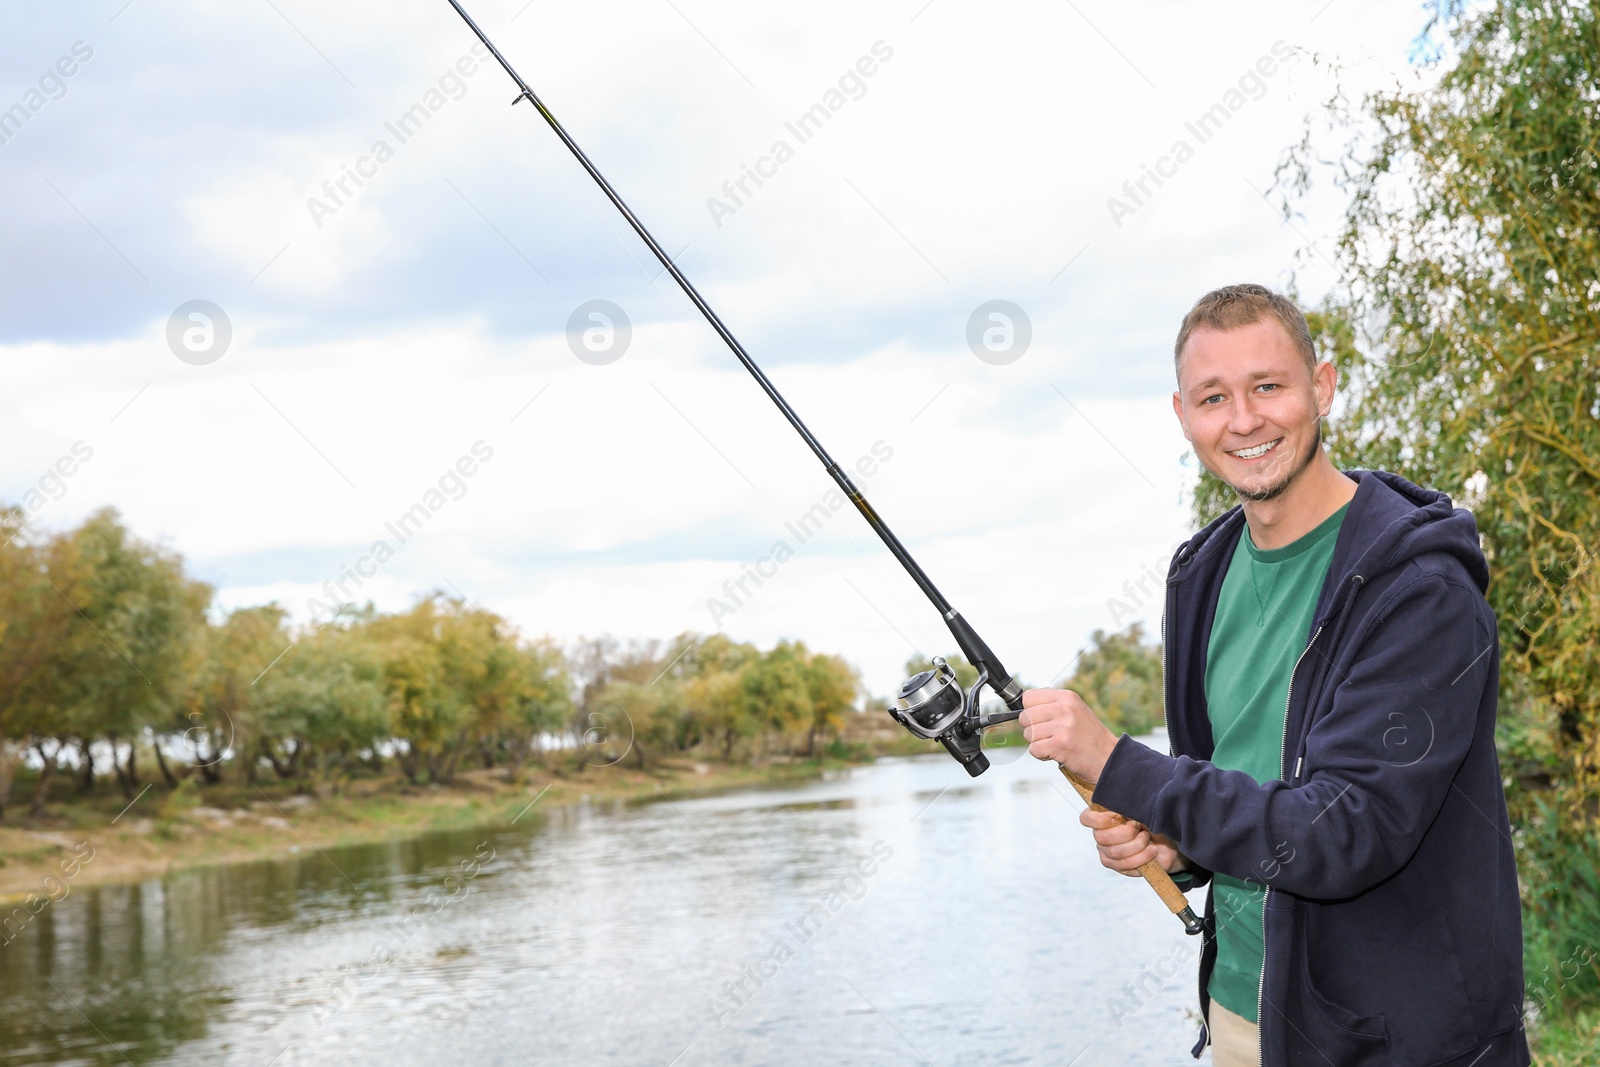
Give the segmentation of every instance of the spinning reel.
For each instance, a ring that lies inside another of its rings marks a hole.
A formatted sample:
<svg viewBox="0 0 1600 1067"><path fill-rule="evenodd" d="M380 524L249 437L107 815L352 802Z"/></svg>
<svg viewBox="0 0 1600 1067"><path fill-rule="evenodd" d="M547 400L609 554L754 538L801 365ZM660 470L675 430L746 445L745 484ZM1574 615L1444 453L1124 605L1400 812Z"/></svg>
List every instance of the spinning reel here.
<svg viewBox="0 0 1600 1067"><path fill-rule="evenodd" d="M903 683L897 697L900 705L887 708L890 716L916 736L930 740L938 740L972 777L985 773L991 764L981 750L981 730L1017 718L1021 711L1012 710L984 715L977 713L983 687L990 681L987 668L982 669L972 686L964 693L953 669L943 657L934 657L932 670L920 672Z"/></svg>

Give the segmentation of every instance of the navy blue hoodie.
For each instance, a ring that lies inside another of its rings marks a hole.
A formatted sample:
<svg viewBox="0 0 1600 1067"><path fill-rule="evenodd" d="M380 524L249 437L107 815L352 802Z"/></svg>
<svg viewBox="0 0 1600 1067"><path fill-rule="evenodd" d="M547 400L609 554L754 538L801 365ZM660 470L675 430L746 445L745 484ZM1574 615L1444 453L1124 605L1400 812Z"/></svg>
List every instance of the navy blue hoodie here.
<svg viewBox="0 0 1600 1067"><path fill-rule="evenodd" d="M1180 546L1169 571L1164 622L1166 709L1172 756L1122 736L1098 781L1093 800L1174 839L1203 884L1213 870L1264 884L1265 951L1259 1017L1263 1067L1431 1065L1454 1067L1524 1067L1530 1059L1522 1026L1523 983L1519 899L1513 847L1494 742L1499 656L1495 618L1483 595L1489 577L1473 518L1444 496L1387 473L1355 471L1358 487L1340 531L1305 650L1291 674L1279 780L1258 784L1247 773L1216 768L1203 682L1208 638L1222 581L1246 522L1237 507ZM1210 1018L1206 986L1215 958L1215 915L1208 900L1199 984L1203 1018ZM1203 1027L1196 1058L1210 1037Z"/></svg>

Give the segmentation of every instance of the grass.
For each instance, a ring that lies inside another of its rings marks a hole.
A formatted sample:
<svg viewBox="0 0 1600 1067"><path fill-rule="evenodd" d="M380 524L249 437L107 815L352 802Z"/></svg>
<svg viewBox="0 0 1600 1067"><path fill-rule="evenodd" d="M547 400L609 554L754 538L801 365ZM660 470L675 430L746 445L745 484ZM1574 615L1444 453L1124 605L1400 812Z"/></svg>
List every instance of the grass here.
<svg viewBox="0 0 1600 1067"><path fill-rule="evenodd" d="M1534 1067L1591 1067L1600 1062L1600 1006L1589 1006L1577 1010L1568 1016L1552 1020L1532 1030Z"/></svg>
<svg viewBox="0 0 1600 1067"><path fill-rule="evenodd" d="M1579 830L1546 798L1523 794L1517 832L1523 889L1524 961L1527 1003L1537 1008L1537 1017L1530 1032L1535 1061L1543 1067L1591 1067L1600 1061L1600 832Z"/></svg>

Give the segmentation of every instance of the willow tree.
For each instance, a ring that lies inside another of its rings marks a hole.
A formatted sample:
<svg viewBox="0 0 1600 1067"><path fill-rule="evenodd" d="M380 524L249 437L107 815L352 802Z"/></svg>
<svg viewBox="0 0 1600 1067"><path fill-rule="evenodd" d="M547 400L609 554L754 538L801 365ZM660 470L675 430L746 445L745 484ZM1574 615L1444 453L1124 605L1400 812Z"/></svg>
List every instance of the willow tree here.
<svg viewBox="0 0 1600 1067"><path fill-rule="evenodd" d="M1515 710L1533 719L1548 713L1553 728L1543 774L1573 789L1571 815L1594 815L1600 695L1595 639L1600 633L1600 583L1593 563L1600 540L1600 279L1600 43L1595 6L1555 2L1503 4L1479 12L1450 0L1440 6L1425 38L1436 42L1440 77L1431 89L1374 94L1356 111L1334 104L1334 119L1359 132L1345 153L1341 180L1351 200L1338 245L1344 281L1320 317L1322 342L1342 365L1348 401L1331 441L1337 453L1447 491L1476 513L1494 576L1490 596L1500 618L1508 689ZM1291 156L1289 183L1303 189L1315 171L1305 150Z"/></svg>
<svg viewBox="0 0 1600 1067"><path fill-rule="evenodd" d="M1502 738L1519 841L1538 846L1539 856L1522 855L1530 942L1552 937L1550 956L1567 959L1562 943L1593 944L1600 931L1594 871L1600 778L1600 485L1600 39L1597 5L1549 0L1481 6L1441 0L1418 43L1425 69L1416 85L1370 94L1357 103L1336 95L1326 114L1342 143L1333 177L1349 198L1336 245L1341 281L1310 318L1320 347L1340 368L1345 400L1335 412L1329 440L1339 465L1385 468L1446 492L1475 512L1493 574L1489 597L1499 619L1502 645ZM1287 211L1328 171L1317 159L1321 133L1311 129L1279 173ZM1213 515L1225 492L1208 480L1196 495L1197 518ZM1593 997L1600 988L1600 966L1562 989ZM1530 1003L1536 1001L1537 961L1529 950Z"/></svg>
<svg viewBox="0 0 1600 1067"><path fill-rule="evenodd" d="M1385 468L1448 493L1475 513L1494 577L1488 594L1501 622L1506 711L1517 721L1516 767L1526 786L1557 786L1569 821L1593 822L1600 793L1600 569L1594 565L1600 539L1600 15L1593 4L1504 3L1482 10L1442 0L1420 41L1433 51L1431 86L1374 93L1355 104L1337 94L1327 107L1331 128L1348 133L1334 176L1349 198L1336 249L1341 279L1323 305L1307 314L1320 351L1341 369L1341 399L1327 438L1339 465ZM1286 213L1321 175L1316 134L1310 130L1279 171ZM1196 519L1204 522L1233 502L1227 489L1205 474L1195 496Z"/></svg>

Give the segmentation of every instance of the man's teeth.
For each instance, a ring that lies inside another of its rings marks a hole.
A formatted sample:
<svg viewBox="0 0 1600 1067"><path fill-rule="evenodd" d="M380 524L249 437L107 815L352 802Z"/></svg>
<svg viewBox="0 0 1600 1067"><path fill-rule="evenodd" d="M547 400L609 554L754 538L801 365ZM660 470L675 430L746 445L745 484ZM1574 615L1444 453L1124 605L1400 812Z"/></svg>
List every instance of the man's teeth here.
<svg viewBox="0 0 1600 1067"><path fill-rule="evenodd" d="M1248 459L1257 457L1263 455L1276 446L1280 442L1275 440L1250 448L1231 452L1230 454L1242 459Z"/></svg>

